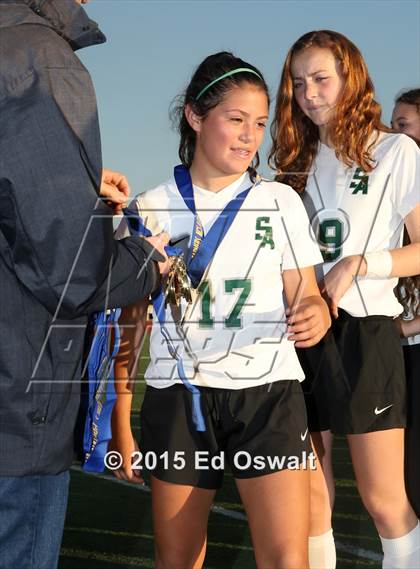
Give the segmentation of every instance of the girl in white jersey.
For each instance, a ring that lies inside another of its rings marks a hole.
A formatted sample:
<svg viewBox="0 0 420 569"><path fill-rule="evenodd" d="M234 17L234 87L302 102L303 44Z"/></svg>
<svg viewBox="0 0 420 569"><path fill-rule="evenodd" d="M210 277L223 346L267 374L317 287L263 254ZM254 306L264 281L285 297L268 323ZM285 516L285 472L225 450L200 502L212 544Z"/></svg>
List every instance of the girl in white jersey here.
<svg viewBox="0 0 420 569"><path fill-rule="evenodd" d="M224 464L230 466L247 513L258 567L307 568L307 548L309 492L306 452L310 451L303 397L299 382L303 376L293 345L310 346L319 341L329 326L328 309L318 292L312 265L319 262L319 250L309 235L299 234L308 221L300 199L287 185L262 181L254 172L268 114L268 89L258 69L224 51L206 58L196 70L178 109L181 166L175 168L172 179L139 196L130 209L135 221L138 215L153 235L165 230L178 245L188 236L186 260L193 288L191 305L183 299L179 308L169 304L164 311L155 297L155 312L150 344L150 364L145 375L148 384L142 409L140 448L150 458L156 561L156 568L199 568L204 562L208 516L216 490L222 483ZM131 456L136 447L129 423L132 388L148 301L124 309L121 320L123 335L115 372L118 382L118 398L113 417L113 447L122 454L123 464L117 475L125 480L138 481ZM128 230L125 222L119 229L120 238ZM286 330L285 305L291 310Z"/></svg>
<svg viewBox="0 0 420 569"><path fill-rule="evenodd" d="M272 129L273 141L271 160L280 180L290 184L302 196L324 258L320 271L320 282L334 317L331 338L323 343L323 359L328 365L313 366L315 381L311 410L319 415L314 422L323 433L313 433L312 440L323 466L311 475L311 521L309 550L310 566L323 569L335 567L335 550L331 527L331 512L333 500L333 478L331 464L332 431L347 435L359 492L380 534L384 552L383 567L395 569L420 566L420 532L417 518L407 499L404 484L404 434L406 407L402 355L393 320L402 310L393 293L398 277L419 273L420 209L419 202L419 152L414 142L405 136L391 133L380 122L380 107L374 99L373 87L364 61L357 47L341 34L327 30L307 33L293 45L286 58L277 98L276 114ZM405 223L412 243L401 248L401 236ZM327 404L319 407L317 391L326 397Z"/></svg>

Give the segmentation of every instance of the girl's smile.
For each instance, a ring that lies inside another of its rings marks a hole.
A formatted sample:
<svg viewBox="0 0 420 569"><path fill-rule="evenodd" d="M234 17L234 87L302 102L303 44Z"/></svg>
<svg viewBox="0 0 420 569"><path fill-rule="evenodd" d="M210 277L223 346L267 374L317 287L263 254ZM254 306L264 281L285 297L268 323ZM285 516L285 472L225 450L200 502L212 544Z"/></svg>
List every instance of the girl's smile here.
<svg viewBox="0 0 420 569"><path fill-rule="evenodd" d="M242 86L234 87L229 90L220 104L210 110L206 117L202 118L197 117L190 108L187 112L191 126L195 130L197 138L193 162L191 168L191 174L195 183L200 186L217 191L231 183L245 172L250 165L263 140L266 123L268 116L268 106L267 95L261 88L245 82Z"/></svg>

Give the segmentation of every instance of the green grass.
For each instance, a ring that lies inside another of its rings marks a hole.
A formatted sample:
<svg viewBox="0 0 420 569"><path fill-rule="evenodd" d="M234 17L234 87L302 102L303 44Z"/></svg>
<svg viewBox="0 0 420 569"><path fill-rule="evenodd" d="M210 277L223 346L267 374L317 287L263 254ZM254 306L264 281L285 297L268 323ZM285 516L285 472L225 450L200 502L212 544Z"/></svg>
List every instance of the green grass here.
<svg viewBox="0 0 420 569"><path fill-rule="evenodd" d="M153 536L150 506L150 493L128 486L90 476L77 471L72 471L69 505L60 560L59 569L153 569ZM377 553L381 552L380 544L374 527L358 497L345 439L337 436L334 448L334 461L337 480L337 492L334 522L335 539L341 544ZM256 569L249 532L246 521L229 518L216 513L211 513L209 521L207 554L205 564L205 569ZM244 512L232 477L226 474L223 488L217 493L215 504L229 510ZM337 569L351 569L355 567L379 569L381 563L362 557L358 557L339 549ZM134 433L138 428L138 415L145 387L144 381L138 381L134 404L133 425ZM147 363L147 357L140 360L139 374L141 378ZM149 350L146 344L144 350Z"/></svg>

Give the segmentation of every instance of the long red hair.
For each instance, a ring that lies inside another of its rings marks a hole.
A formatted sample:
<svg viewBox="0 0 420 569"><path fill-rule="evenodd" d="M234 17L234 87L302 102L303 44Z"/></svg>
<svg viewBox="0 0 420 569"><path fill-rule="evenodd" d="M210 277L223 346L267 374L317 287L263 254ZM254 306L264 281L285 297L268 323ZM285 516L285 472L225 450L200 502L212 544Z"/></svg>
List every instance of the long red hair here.
<svg viewBox="0 0 420 569"><path fill-rule="evenodd" d="M343 80L343 88L336 106L335 115L328 125L328 133L338 159L349 166L358 165L366 172L370 172L374 167L371 151L380 130L390 131L381 121L381 107L374 97L374 87L368 73L366 64L359 50L353 43L340 33L328 30L321 30L307 33L297 40L288 52L284 65L276 100L275 116L271 126L271 134L273 143L269 158L270 166L277 171L276 179L289 184L300 193L305 189L307 176L317 152L319 139L318 127L301 111L294 97L291 67L293 57L304 50L313 47L326 48L330 50L338 62Z"/></svg>

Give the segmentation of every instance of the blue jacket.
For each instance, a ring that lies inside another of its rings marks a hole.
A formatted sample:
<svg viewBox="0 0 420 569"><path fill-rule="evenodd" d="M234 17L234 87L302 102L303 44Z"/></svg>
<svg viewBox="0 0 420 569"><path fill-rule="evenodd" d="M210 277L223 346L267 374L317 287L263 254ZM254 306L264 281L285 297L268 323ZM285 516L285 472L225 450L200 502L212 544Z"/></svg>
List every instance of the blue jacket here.
<svg viewBox="0 0 420 569"><path fill-rule="evenodd" d="M105 308L128 305L154 291L159 280L154 253L144 240L134 236L118 242L113 239L112 211L98 199L102 165L100 139L95 95L89 74L74 53L76 49L106 41L96 24L74 0L0 0L0 475L51 474L68 469L73 459L73 431L79 403L82 354L88 314Z"/></svg>

